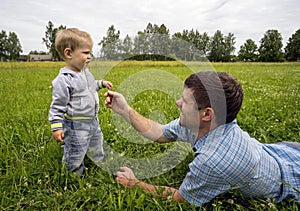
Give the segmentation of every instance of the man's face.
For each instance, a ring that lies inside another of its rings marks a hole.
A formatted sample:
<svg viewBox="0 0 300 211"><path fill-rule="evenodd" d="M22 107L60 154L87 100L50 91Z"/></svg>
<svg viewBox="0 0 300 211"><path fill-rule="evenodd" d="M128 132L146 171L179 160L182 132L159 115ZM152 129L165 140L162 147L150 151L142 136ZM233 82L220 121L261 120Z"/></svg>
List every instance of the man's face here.
<svg viewBox="0 0 300 211"><path fill-rule="evenodd" d="M183 94L181 98L180 99L176 101L176 105L179 107L180 111L180 125L189 129L195 132L198 132L200 124L200 119L199 110L193 95L193 90L192 90L188 88L184 88Z"/></svg>

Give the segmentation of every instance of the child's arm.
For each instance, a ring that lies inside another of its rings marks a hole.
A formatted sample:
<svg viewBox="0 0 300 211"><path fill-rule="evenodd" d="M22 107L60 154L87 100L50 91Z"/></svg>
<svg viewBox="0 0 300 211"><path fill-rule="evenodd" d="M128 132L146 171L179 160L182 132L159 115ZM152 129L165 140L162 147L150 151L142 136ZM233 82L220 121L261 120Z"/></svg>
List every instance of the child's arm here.
<svg viewBox="0 0 300 211"><path fill-rule="evenodd" d="M112 83L109 81L103 81L104 86L109 89L112 89L113 87Z"/></svg>
<svg viewBox="0 0 300 211"><path fill-rule="evenodd" d="M62 121L63 123L63 116L66 111L67 104L70 97L69 94L69 89L67 83L67 79L64 75L60 75L53 81L52 86L53 84L52 102L50 106L49 117L49 119L51 126L52 135L55 140L59 142L63 142L64 135L63 130Z"/></svg>
<svg viewBox="0 0 300 211"><path fill-rule="evenodd" d="M112 89L113 87L112 83L110 81L100 80L99 83L99 87L101 88L105 88Z"/></svg>

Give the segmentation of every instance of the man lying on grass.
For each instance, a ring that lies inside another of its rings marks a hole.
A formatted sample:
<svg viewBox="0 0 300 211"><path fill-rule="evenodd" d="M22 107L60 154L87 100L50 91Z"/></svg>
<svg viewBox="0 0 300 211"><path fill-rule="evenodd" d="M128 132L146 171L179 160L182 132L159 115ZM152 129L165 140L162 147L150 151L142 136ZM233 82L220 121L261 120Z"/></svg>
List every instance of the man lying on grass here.
<svg viewBox="0 0 300 211"><path fill-rule="evenodd" d="M109 91L105 93L105 105L123 117L139 132L147 138L162 143L179 140L190 143L194 153L194 159L189 165L189 171L178 189L170 187L160 187L146 183L137 179L131 169L123 166L117 173L116 180L121 184L130 188L137 186L156 195L158 189L163 188L163 196L172 198L181 202L187 201L198 206L208 202L218 195L226 193L232 188L236 188L246 197L256 197L275 198L277 202L284 200L294 200L300 203L300 143L292 142L284 142L273 144L263 144L252 138L237 125L236 117L241 107L243 99L243 93L241 85L237 82L233 76L223 72L206 71L193 74L186 79L182 96L176 103L180 110L180 117L170 123L163 125L144 117L128 105L123 95L116 92Z"/></svg>

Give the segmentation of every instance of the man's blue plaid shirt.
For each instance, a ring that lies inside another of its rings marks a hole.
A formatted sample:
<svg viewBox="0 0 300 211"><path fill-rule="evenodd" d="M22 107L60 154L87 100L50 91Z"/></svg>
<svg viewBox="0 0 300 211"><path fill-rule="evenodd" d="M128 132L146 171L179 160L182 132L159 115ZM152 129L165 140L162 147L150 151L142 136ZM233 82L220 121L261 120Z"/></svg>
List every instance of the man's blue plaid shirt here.
<svg viewBox="0 0 300 211"><path fill-rule="evenodd" d="M188 130L179 125L179 119L177 119L164 126L163 133L165 137L171 140L179 140L190 143L195 153L194 159L189 165L189 171L179 189L181 195L189 202L196 205L200 205L208 202L218 195L225 193L232 189L237 189L246 197L257 197L275 198L278 203L284 199L295 199L300 203L300 142L297 147L286 144L263 144L252 138L237 125L236 121L218 127L211 131L199 140L196 140L194 135Z"/></svg>

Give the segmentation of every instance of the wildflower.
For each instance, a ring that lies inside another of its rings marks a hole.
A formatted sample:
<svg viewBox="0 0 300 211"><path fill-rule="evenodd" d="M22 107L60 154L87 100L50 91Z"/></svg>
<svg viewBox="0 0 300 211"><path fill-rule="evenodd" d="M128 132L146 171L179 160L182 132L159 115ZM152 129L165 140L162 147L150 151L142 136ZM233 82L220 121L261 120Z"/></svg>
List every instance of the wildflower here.
<svg viewBox="0 0 300 211"><path fill-rule="evenodd" d="M230 204L234 204L234 200L233 199L229 199L226 201Z"/></svg>
<svg viewBox="0 0 300 211"><path fill-rule="evenodd" d="M86 186L87 188L91 188L93 186L89 183L87 183Z"/></svg>
<svg viewBox="0 0 300 211"><path fill-rule="evenodd" d="M55 192L56 196L59 197L63 195L61 192Z"/></svg>

